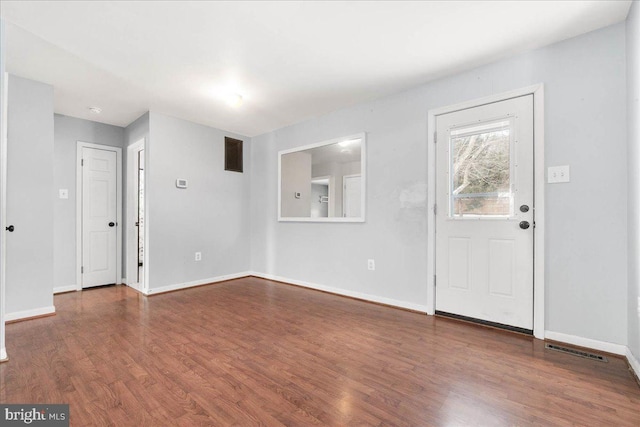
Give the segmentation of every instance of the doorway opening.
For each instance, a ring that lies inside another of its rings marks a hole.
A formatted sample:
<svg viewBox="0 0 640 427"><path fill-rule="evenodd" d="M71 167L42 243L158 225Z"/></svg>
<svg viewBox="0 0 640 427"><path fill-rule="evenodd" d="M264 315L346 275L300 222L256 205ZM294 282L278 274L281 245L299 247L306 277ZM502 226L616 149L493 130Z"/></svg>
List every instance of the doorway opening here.
<svg viewBox="0 0 640 427"><path fill-rule="evenodd" d="M143 292L147 289L145 279L145 203L145 139L143 138L128 147L127 154L127 248L126 264L127 276L127 285L139 291Z"/></svg>

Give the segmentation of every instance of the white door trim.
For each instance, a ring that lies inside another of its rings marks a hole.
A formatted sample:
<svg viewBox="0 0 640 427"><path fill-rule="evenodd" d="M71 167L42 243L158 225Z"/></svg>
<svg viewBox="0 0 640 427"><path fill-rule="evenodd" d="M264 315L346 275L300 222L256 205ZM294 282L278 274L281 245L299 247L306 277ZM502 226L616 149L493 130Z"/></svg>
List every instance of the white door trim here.
<svg viewBox="0 0 640 427"><path fill-rule="evenodd" d="M335 189L334 187L335 181L335 177L332 175L324 175L322 176L312 177L312 185L314 180L324 179L328 179L328 204L327 208L328 212L328 217L329 217L336 212L333 212L334 206Z"/></svg>
<svg viewBox="0 0 640 427"><path fill-rule="evenodd" d="M116 259L116 276L118 281L122 276L122 193L122 148L80 141L77 141L76 160L76 290L82 290L82 274L81 270L82 264L82 203L83 199L82 194L82 152L83 148L90 148L116 152L116 189L117 193L116 200L116 219L118 230L116 240L116 246L117 250Z"/></svg>
<svg viewBox="0 0 640 427"><path fill-rule="evenodd" d="M345 219L346 218L345 213L346 187L346 181L349 177L350 178L360 177L361 181L361 186L362 184L362 175L360 174L350 174L348 175L343 175L342 178L342 215ZM362 186L361 189L361 213L363 212L362 199L363 201L362 192Z"/></svg>
<svg viewBox="0 0 640 427"><path fill-rule="evenodd" d="M544 339L545 320L544 243L545 228L544 213L544 186L545 182L544 165L544 84L539 84L457 104L434 109L428 111L428 143L427 150L428 180L427 201L428 207L427 220L429 225L427 235L427 314L435 315L435 285L434 281L435 273L435 214L434 209L436 198L436 149L435 144L436 116L521 96L532 94L534 99L534 219L535 223L534 238L534 336L539 339Z"/></svg>
<svg viewBox="0 0 640 427"><path fill-rule="evenodd" d="M141 150L145 150L146 154L145 137L127 147L127 181L126 185L127 201L127 210L126 214L127 218L126 237L127 252L126 267L126 279L127 285L139 291L149 288L146 284L147 277L144 273L142 283L138 283L133 279L136 275L137 263L132 262L134 254L138 253L137 238L135 247L131 241L131 234L135 233L137 237L137 230L134 225L137 218L137 194L138 188L137 153ZM143 256L143 270L146 265L146 226L145 228L145 250Z"/></svg>
<svg viewBox="0 0 640 427"><path fill-rule="evenodd" d="M6 311L5 300L5 291L6 285L5 281L6 263L6 196L7 164L8 118L8 73L4 72L5 66L5 47L6 49L4 26L4 21L0 19L0 108L1 112L0 121L0 361L4 361L8 359L5 342L5 317Z"/></svg>

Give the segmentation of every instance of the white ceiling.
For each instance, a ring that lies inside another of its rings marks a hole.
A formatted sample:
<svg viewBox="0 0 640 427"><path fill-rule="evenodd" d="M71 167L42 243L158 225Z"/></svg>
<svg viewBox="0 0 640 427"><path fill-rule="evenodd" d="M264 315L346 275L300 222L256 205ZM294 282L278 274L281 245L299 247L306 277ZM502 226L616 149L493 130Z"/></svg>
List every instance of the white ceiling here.
<svg viewBox="0 0 640 427"><path fill-rule="evenodd" d="M539 47L625 20L631 1L569 1L289 2L150 2L92 2L86 1L18 2L1 0L0 13L7 24L7 72L51 84L55 87L55 112L125 127L148 109L248 136L265 133L330 111L397 92L516 53ZM224 100L227 93L239 93L245 100L240 108L230 108ZM102 108L100 116L87 112L90 105Z"/></svg>

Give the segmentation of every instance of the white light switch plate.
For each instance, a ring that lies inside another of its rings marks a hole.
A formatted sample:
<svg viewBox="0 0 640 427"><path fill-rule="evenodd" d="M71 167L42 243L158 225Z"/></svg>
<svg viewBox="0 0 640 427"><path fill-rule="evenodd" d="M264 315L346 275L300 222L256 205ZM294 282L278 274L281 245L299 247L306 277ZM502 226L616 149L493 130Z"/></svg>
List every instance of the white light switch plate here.
<svg viewBox="0 0 640 427"><path fill-rule="evenodd" d="M548 168L547 181L549 183L559 183L570 182L570 168L569 164L564 166L557 166Z"/></svg>
<svg viewBox="0 0 640 427"><path fill-rule="evenodd" d="M59 198L62 199L68 199L68 189L59 189Z"/></svg>

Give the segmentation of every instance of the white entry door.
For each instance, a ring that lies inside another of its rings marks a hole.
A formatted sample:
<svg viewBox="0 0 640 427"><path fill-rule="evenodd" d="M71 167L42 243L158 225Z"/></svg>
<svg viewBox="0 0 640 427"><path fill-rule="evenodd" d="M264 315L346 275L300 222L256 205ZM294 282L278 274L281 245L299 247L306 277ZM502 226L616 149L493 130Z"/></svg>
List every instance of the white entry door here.
<svg viewBox="0 0 640 427"><path fill-rule="evenodd" d="M343 217L361 217L361 208L362 204L361 199L361 175L345 175L343 178Z"/></svg>
<svg viewBox="0 0 640 427"><path fill-rule="evenodd" d="M117 283L117 235L118 231L117 222L117 156L115 151L105 150L83 147L82 152L82 288Z"/></svg>
<svg viewBox="0 0 640 427"><path fill-rule="evenodd" d="M534 176L533 159L533 95L528 95L441 115L436 117L436 170L436 311L533 331Z"/></svg>

